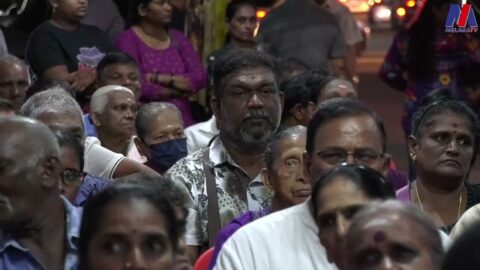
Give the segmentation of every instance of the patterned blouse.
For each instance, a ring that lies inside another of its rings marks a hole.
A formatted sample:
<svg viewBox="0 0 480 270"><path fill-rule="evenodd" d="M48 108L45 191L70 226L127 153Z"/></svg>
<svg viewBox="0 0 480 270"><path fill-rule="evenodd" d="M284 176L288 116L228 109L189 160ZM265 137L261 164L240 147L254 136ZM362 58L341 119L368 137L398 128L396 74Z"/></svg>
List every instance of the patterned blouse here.
<svg viewBox="0 0 480 270"><path fill-rule="evenodd" d="M248 177L244 170L235 163L227 152L218 136L211 144L209 148L210 154L210 166L213 167L213 171L216 178L217 192L221 222L223 227L236 217L248 211L257 211L269 206L273 196L272 192L265 187L259 175L251 180L247 187L242 187L239 178L240 173L244 177ZM186 245L201 246L208 242L208 213L207 208L208 202L202 161L203 157L203 149L195 152L182 159L169 169L167 173L173 180L181 183L186 186L190 193L194 205L194 209L190 209L190 215L195 215L187 220Z"/></svg>
<svg viewBox="0 0 480 270"><path fill-rule="evenodd" d="M149 46L141 40L132 28L130 28L119 35L115 44L119 50L129 54L136 60L140 68L142 76L148 73L156 73L177 75L181 75L188 78L195 92L205 87L207 82L207 78L206 71L193 47L185 36L181 32L174 30L169 31L171 42L169 47L163 50L155 49ZM162 86L143 80L140 100L145 103L154 101L158 101L158 95L162 90ZM182 112L185 128L195 123L190 107L188 98L174 98L166 101L175 104Z"/></svg>
<svg viewBox="0 0 480 270"><path fill-rule="evenodd" d="M419 107L424 97L434 90L440 88L446 87L452 90L455 95L462 100L466 100L466 94L463 89L460 89L458 83L461 75L460 70L468 67L476 63L480 63L480 40L477 36L470 34L448 33L439 33L436 38L434 45L435 57L434 55L435 72L430 80L414 80L408 77L407 72L409 68L409 64L407 60L407 49L409 40L409 36L407 32L403 31L396 35L381 67L379 74L380 78L391 87L404 93L406 98L403 120L402 120L404 129L407 135L411 133L411 118L413 114Z"/></svg>

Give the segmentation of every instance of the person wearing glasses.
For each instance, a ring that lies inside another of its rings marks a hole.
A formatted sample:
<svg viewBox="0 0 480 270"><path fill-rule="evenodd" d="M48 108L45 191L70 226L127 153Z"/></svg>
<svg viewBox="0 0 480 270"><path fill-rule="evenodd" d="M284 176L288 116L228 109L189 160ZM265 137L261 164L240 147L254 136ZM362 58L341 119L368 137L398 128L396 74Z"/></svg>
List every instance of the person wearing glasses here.
<svg viewBox="0 0 480 270"><path fill-rule="evenodd" d="M62 167L60 161L60 148L54 136L47 126L36 120L17 116L0 119L0 169L0 269L76 269L78 261L77 257L78 249L77 243L81 219L81 210L73 206L68 200L61 196L59 185L61 178Z"/></svg>
<svg viewBox="0 0 480 270"><path fill-rule="evenodd" d="M88 174L83 171L84 165L84 148L81 142L72 131L64 130L57 130L53 130L55 136L60 146L60 162L63 168L62 176L62 180L59 184L61 194L67 198L71 203L77 206L83 206L90 197L111 185L111 181L98 177L93 176Z"/></svg>
<svg viewBox="0 0 480 270"><path fill-rule="evenodd" d="M293 269L312 270L323 269L328 270L336 268L328 260L325 249L318 239L319 229L315 221L312 207L307 199L307 202L277 212L255 221L243 227L227 240L220 251L215 269L228 270ZM382 120L370 109L355 100L339 98L330 100L320 104L307 129L306 150L304 157L305 176L313 186L320 176L332 169L344 163L349 164L364 165L384 175L387 174L390 162L390 156L386 151L387 139L385 130Z"/></svg>

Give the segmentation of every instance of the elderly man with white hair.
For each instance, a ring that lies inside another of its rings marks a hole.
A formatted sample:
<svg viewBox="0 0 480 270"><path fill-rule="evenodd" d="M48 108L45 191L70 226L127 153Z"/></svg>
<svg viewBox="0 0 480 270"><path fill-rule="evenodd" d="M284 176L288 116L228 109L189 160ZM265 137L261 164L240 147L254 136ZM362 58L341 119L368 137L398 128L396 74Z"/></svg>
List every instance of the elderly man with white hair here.
<svg viewBox="0 0 480 270"><path fill-rule="evenodd" d="M100 141L94 137L86 137L85 134L82 112L77 102L66 91L61 88L56 87L36 94L29 98L22 107L20 111L22 115L40 120L48 126L62 130L69 130L77 134L78 138L85 142L85 152L84 150L85 160L84 171L94 176L101 177L108 179L116 178L140 172L145 172L149 174L156 174L150 168L123 156L122 154L115 153L101 146Z"/></svg>
<svg viewBox="0 0 480 270"><path fill-rule="evenodd" d="M95 127L97 134L102 146L116 153L119 153L132 159L138 162L144 163L145 161L138 152L133 139L135 132L134 120L137 109L137 105L134 93L129 89L125 87L116 85L107 85L96 90L91 99L90 105L92 122Z"/></svg>

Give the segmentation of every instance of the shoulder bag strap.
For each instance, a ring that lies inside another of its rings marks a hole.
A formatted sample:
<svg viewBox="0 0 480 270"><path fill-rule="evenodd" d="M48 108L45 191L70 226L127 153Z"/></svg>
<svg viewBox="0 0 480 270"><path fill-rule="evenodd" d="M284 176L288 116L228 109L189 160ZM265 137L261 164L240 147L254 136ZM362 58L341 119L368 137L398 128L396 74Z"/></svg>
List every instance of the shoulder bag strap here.
<svg viewBox="0 0 480 270"><path fill-rule="evenodd" d="M217 196L216 181L215 177L213 173L213 168L210 167L209 163L210 159L209 156L209 152L210 148L208 146L204 151L202 160L204 173L206 178L207 197L208 203L207 209L208 221L208 230L209 246L212 247L215 245L217 235L221 228L221 222L220 217L218 200Z"/></svg>

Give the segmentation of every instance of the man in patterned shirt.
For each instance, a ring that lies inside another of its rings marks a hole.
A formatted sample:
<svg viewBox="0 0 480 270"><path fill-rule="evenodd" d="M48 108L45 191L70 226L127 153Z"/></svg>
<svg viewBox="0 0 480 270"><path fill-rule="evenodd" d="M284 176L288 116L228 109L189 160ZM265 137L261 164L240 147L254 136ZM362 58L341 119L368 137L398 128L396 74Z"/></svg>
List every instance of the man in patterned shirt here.
<svg viewBox="0 0 480 270"><path fill-rule="evenodd" d="M205 246L209 239L209 214L207 210L209 201L207 194L207 182L210 174L216 185L216 194L209 199L217 197L219 217L221 226L228 224L231 219L250 210L259 210L269 205L271 194L260 179L260 171L265 166L263 158L267 142L279 126L283 101L283 95L278 88L275 64L269 56L261 52L243 49L230 52L219 59L214 67L214 95L211 102L213 112L218 121L219 135L211 141L209 147L193 153L176 163L167 173L173 179L182 183L188 188L195 207L191 209L187 226L186 243L190 248L191 254L195 255L199 247Z"/></svg>

